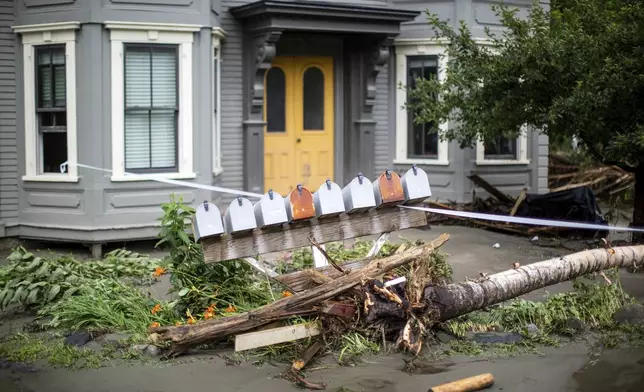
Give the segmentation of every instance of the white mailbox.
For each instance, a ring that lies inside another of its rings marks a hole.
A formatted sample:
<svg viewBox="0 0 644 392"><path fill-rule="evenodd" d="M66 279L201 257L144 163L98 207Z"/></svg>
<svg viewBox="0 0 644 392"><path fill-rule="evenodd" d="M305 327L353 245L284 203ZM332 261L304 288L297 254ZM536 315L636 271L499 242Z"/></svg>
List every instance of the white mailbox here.
<svg viewBox="0 0 644 392"><path fill-rule="evenodd" d="M372 182L360 173L348 184L342 190L346 213L356 213L368 210L376 206Z"/></svg>
<svg viewBox="0 0 644 392"><path fill-rule="evenodd" d="M200 239L222 235L224 232L224 228L220 210L213 204L205 201L197 207L193 221L193 229L195 241L199 241Z"/></svg>
<svg viewBox="0 0 644 392"><path fill-rule="evenodd" d="M402 176L401 181L406 201L405 204L412 204L421 202L431 196L431 191L430 186L426 172L420 168L413 165L411 169L410 169Z"/></svg>
<svg viewBox="0 0 644 392"><path fill-rule="evenodd" d="M315 217L315 206L311 192L300 184L298 184L296 188L291 191L285 200L285 204L289 222L307 220Z"/></svg>
<svg viewBox="0 0 644 392"><path fill-rule="evenodd" d="M336 216L344 212L345 209L342 191L340 187L329 179L327 179L314 194L314 203L317 217L327 217Z"/></svg>
<svg viewBox="0 0 644 392"><path fill-rule="evenodd" d="M405 200L403 189L401 184L401 180L398 174L387 169L373 182L373 190L375 197L375 201L377 208L395 205L403 203Z"/></svg>
<svg viewBox="0 0 644 392"><path fill-rule="evenodd" d="M238 233L252 230L256 228L257 226L255 215L252 203L247 199L239 196L231 202L225 214L226 231L229 233Z"/></svg>
<svg viewBox="0 0 644 392"><path fill-rule="evenodd" d="M254 206L254 211L256 220L258 227L266 227L277 226L288 222L288 218L284 198L279 194L270 189L268 193L264 194L258 202Z"/></svg>

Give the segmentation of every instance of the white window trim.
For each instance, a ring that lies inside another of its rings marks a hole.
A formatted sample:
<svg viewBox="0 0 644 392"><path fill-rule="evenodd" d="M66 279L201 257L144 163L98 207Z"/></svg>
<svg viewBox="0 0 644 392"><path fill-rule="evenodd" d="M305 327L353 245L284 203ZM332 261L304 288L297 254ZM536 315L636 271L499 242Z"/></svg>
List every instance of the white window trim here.
<svg viewBox="0 0 644 392"><path fill-rule="evenodd" d="M212 28L212 46L211 51L213 68L217 71L215 76L211 71L213 78L211 97L211 102L216 102L215 110L212 110L212 115L213 163L213 176L220 175L223 171L222 160L221 137L221 68L222 61L221 48L222 41L226 36L226 32L219 27Z"/></svg>
<svg viewBox="0 0 644 392"><path fill-rule="evenodd" d="M396 105L397 109L396 132L396 150L394 164L419 164L426 165L445 166L449 165L449 159L448 155L449 141L439 139L438 146L438 156L436 159L426 158L408 158L408 114L404 106L407 99L407 95L406 91L399 88L400 84L407 86L407 56L424 55L434 55L439 56L438 61L438 77L440 81L445 80L447 59L444 49L438 40L434 39L400 39L395 41L396 59ZM439 134L447 131L449 123L446 121L439 125Z"/></svg>
<svg viewBox="0 0 644 392"><path fill-rule="evenodd" d="M526 165L531 163L527 156L528 144L527 132L528 134L527 126L522 126L521 133L517 140L517 159L493 159L485 158L485 151L484 142L479 139L476 144L476 165L483 166L488 165Z"/></svg>
<svg viewBox="0 0 644 392"><path fill-rule="evenodd" d="M25 175L21 177L23 181L52 182L78 182L77 153L76 78L76 40L75 31L80 28L80 21L31 25L13 26L14 33L22 34L23 56L24 119L25 141ZM35 46L50 44L65 44L66 86L67 146L67 173L40 173L38 155L40 150L39 146L36 111L35 82Z"/></svg>
<svg viewBox="0 0 644 392"><path fill-rule="evenodd" d="M144 181L156 178L183 179L196 178L193 168L193 84L192 66L193 62L192 46L194 39L194 33L200 31L201 26L195 25L118 22L105 22L105 27L110 30L111 52L111 104L112 112L111 116L112 126L112 174L111 181L115 182L126 181ZM125 174L124 117L124 43L148 43L179 44L179 67L178 71L179 81L178 159L178 172L131 175Z"/></svg>

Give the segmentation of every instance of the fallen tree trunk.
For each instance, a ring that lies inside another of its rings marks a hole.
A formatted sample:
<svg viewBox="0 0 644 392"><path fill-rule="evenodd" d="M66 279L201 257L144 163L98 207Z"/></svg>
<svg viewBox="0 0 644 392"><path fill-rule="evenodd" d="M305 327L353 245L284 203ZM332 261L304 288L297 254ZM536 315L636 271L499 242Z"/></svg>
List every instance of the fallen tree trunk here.
<svg viewBox="0 0 644 392"><path fill-rule="evenodd" d="M444 321L512 299L542 288L574 279L592 273L615 267L644 267L644 246L628 246L609 249L597 249L584 251L511 269L473 281L437 286L430 284L425 287L421 306L412 306L413 312L416 316L427 316L436 321ZM409 317L403 312L397 304L381 297L364 318L370 322L378 320L386 320L398 328L402 320L408 321Z"/></svg>
<svg viewBox="0 0 644 392"><path fill-rule="evenodd" d="M291 317L295 314L311 312L312 306L346 291L368 279L376 277L419 258L428 258L438 248L449 240L449 234L443 234L428 244L412 248L400 254L396 254L385 258L373 260L365 266L350 272L317 287L279 300L275 302L246 313L222 318L203 321L193 325L176 326L167 326L152 328L150 337L153 342L173 342L169 355L175 355L184 351L188 348L220 339L252 329L274 320Z"/></svg>
<svg viewBox="0 0 644 392"><path fill-rule="evenodd" d="M424 294L424 298L428 306L425 311L438 311L441 320L444 321L509 300L542 288L574 279L584 275L616 267L644 266L644 246L628 246L609 249L597 249L584 251L561 257L526 265L488 276L487 279L477 282L466 282L451 284L443 286L426 286Z"/></svg>

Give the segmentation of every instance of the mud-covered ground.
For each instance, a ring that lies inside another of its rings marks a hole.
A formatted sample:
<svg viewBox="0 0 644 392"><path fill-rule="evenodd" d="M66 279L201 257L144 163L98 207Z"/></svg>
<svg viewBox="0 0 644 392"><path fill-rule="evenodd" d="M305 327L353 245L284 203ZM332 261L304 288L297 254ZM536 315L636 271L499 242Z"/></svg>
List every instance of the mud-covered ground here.
<svg viewBox="0 0 644 392"><path fill-rule="evenodd" d="M417 363L414 373L403 371L406 357L398 354L382 355L367 358L365 363L352 367L340 367L330 358L311 365L307 374L310 381L327 383L327 391L427 391L431 386L473 375L489 372L495 376L495 384L489 391L514 391L521 392L542 391L601 392L605 391L644 392L644 349L628 348L601 350L592 339L578 338L557 348L545 347L539 353L489 359L462 356L445 358L437 361L429 359ZM293 384L276 376L286 368L285 364L264 364L256 367L249 361L235 367L225 360L225 351L198 354L168 363L153 360L135 365L115 362L102 368L73 371L36 366L32 368L9 365L0 361L0 391L77 392L137 391L146 392L195 391L215 391L272 392L298 390ZM429 240L444 232L451 233L451 240L441 249L447 253L454 270L454 280L477 277L480 272L493 273L509 269L514 261L526 264L585 249L583 243L565 241L561 243L543 240L536 241L472 228L456 226L436 226L429 230L410 230L393 234L390 240L395 241L397 236L413 239L419 238ZM624 290L644 302L644 273L631 274L624 272L621 277ZM569 282L531 293L527 299L538 299L548 292L562 292L572 288ZM0 333L5 334L20 323L21 319L0 319ZM163 296L167 287L167 280L151 288L152 295ZM427 347L424 353L432 358L432 351L441 347ZM492 247L498 242L499 248Z"/></svg>

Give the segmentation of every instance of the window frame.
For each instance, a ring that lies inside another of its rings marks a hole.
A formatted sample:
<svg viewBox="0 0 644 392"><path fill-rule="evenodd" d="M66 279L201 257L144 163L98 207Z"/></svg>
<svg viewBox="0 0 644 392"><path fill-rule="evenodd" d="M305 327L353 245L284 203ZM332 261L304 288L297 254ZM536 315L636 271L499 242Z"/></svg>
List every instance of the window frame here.
<svg viewBox="0 0 644 392"><path fill-rule="evenodd" d="M484 143L481 139L477 140L476 147L476 165L480 166L493 165L527 165L531 163L527 156L528 144L528 136L527 138L528 131L527 126L523 125L521 129L521 134L516 140L517 145L516 150L516 159L509 159L505 157L494 158L494 157L486 156Z"/></svg>
<svg viewBox="0 0 644 392"><path fill-rule="evenodd" d="M25 171L21 181L46 182L78 182L77 153L76 78L76 32L80 27L80 21L17 26L13 27L14 32L22 35L23 77L25 155ZM37 47L64 45L65 67L65 79L67 164L65 173L42 173L42 153L40 139L40 126L37 108L37 66L36 59Z"/></svg>
<svg viewBox="0 0 644 392"><path fill-rule="evenodd" d="M124 120L128 111L132 112L144 110L148 112L149 120L149 143L152 143L151 127L152 125L151 118L152 112L156 109L151 99L151 106L144 108L128 108L127 101L127 70L125 64L126 59L125 56L128 48L145 48L149 50L150 54L154 53L154 48L158 48L173 49L175 57L175 105L173 109L174 119L174 129L175 147L174 156L175 162L174 166L161 168L128 169L125 162L125 171L138 174L155 173L163 173L169 170L178 171L179 167L178 163L179 157L179 70L179 49L178 45L172 44L144 43L124 43L124 76L123 80L124 86ZM153 83L152 78L153 74L152 69L152 58L150 58L150 83ZM152 159L152 149L150 145L150 166ZM125 147L125 125L124 127L124 149Z"/></svg>
<svg viewBox="0 0 644 392"><path fill-rule="evenodd" d="M436 56L438 64L438 79L441 81L445 80L446 72L447 56L444 49L436 39L423 38L425 39L400 39L395 41L396 65L396 92L395 97L397 118L396 119L396 144L394 160L394 164L417 164L439 166L449 166L449 141L440 139L440 134L447 131L449 125L448 120L438 124L439 134L437 157L431 158L409 157L409 122L411 116L404 107L407 101L407 92L399 87L400 85L407 86L408 78L408 57L429 56Z"/></svg>
<svg viewBox="0 0 644 392"><path fill-rule="evenodd" d="M213 158L212 167L213 176L219 176L223 171L221 141L221 91L222 57L222 42L226 36L226 32L219 27L214 27L211 34L212 46L211 45L212 63L212 70L211 74L213 78L211 93L211 98L213 103L212 130L212 154Z"/></svg>
<svg viewBox="0 0 644 392"><path fill-rule="evenodd" d="M134 181L146 181L161 177L171 179L192 179L197 177L192 168L194 164L193 149L193 51L194 33L199 32L202 26L196 25L120 22L106 22L105 27L110 30L111 84L112 173L111 182ZM177 169L173 171L149 172L133 175L128 175L125 170L125 134L124 130L125 108L125 80L124 57L126 44L155 44L178 45L178 103L179 111L178 118Z"/></svg>

